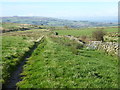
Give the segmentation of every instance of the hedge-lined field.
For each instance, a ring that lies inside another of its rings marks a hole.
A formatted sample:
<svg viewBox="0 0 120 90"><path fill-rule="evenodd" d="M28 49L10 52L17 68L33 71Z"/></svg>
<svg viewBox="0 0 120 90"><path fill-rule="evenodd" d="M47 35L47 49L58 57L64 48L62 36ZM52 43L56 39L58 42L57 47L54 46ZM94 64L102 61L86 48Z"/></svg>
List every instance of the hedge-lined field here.
<svg viewBox="0 0 120 90"><path fill-rule="evenodd" d="M118 77L117 72L118 72L117 63L117 58L115 57L109 56L104 53L100 51L89 50L84 48L82 48L82 46L78 44L77 45L75 41L71 41L68 39L63 37L50 36L52 37L47 37L44 40L33 53L32 55L28 60L24 67L23 73L20 75L23 75L22 80L23 81L18 82L17 85L18 87L23 88L117 88L118 83L117 81ZM80 48L77 47L80 46Z"/></svg>

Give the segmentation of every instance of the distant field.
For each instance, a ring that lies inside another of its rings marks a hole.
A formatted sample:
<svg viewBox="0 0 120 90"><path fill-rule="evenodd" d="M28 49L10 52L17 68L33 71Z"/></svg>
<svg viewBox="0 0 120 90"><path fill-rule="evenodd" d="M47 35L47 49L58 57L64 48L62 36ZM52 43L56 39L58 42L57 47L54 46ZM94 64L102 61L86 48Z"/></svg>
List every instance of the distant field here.
<svg viewBox="0 0 120 90"><path fill-rule="evenodd" d="M25 53L26 52L30 50L30 46L31 47L33 46L35 41L40 38L44 33L44 36L47 32L45 30L45 32L42 30L37 29L39 30L32 29L34 30L25 31L21 31L6 33L3 34L2 39L2 65L3 63L2 73L3 77L1 78L4 80L0 80L0 82L4 82L3 83L8 79L9 76L10 78L10 73L16 68L17 64L19 64L20 61L21 63L21 57L23 57ZM1 39L1 35L0 37Z"/></svg>
<svg viewBox="0 0 120 90"><path fill-rule="evenodd" d="M3 23L1 24L0 25L2 25L2 28L7 29L18 29L22 27L26 27L30 28L34 26L29 24L25 24L13 23Z"/></svg>
<svg viewBox="0 0 120 90"><path fill-rule="evenodd" d="M0 23L0 31L4 32L3 33L7 32L18 31L22 31L26 30L35 29L37 28L38 30L39 26L27 24L23 24L15 23L10 23L6 22L8 23Z"/></svg>
<svg viewBox="0 0 120 90"><path fill-rule="evenodd" d="M21 70L17 69L17 65L18 65L25 60L27 60L23 66L22 65L23 69L18 75L12 75L16 77L20 75L20 79L18 78L17 77L18 81L14 84L18 87L21 88L117 88L118 86L118 80L117 76L118 70L117 66L118 64L117 57L108 55L101 51L89 49L86 48L81 44L64 36L58 36L61 35L68 35L79 36L84 35L91 36L92 32L96 30L95 28L91 28L67 30L53 30L49 28L45 29L40 29L32 28L32 29L25 31L21 31L7 32L2 34L2 62L0 62L0 63L4 64L2 66L2 79L0 79L0 82L5 83L9 78L13 80L17 80L12 77L11 78L11 73L16 70L20 71ZM43 35L45 37L44 38L38 45L35 49L35 50L31 52L30 51L32 46L34 46L36 42L34 41L38 41ZM109 32L117 32L117 26L116 28L108 27L110 28L105 28L104 31ZM29 55L29 52L31 53L30 56L25 59L23 55ZM57 32L60 34L58 35L53 35L53 32Z"/></svg>
<svg viewBox="0 0 120 90"><path fill-rule="evenodd" d="M98 30L95 28L84 28L86 29L73 30L56 30L54 31L59 33L59 35L67 35L80 36L84 35L89 36L91 36L93 31ZM115 28L110 27L102 29L107 32L118 32L118 28L117 27Z"/></svg>

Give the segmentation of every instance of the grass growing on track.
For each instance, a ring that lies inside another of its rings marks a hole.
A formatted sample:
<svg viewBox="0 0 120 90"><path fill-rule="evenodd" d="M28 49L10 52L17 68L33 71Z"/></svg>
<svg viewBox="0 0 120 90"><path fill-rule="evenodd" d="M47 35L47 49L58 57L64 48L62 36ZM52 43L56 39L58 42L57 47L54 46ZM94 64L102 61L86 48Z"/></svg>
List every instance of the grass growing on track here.
<svg viewBox="0 0 120 90"><path fill-rule="evenodd" d="M4 33L3 36L1 36L0 37L2 37L2 62L1 60L0 63L1 63L3 68L2 69L2 79L0 79L0 82L5 83L8 79L9 78L11 73L16 69L16 67L21 61L25 55L26 52L30 50L30 49L34 44L35 41L40 38L43 34L45 35L49 33L50 32L47 32L43 30L39 30L33 29L35 30L24 31L12 32L8 33Z"/></svg>
<svg viewBox="0 0 120 90"><path fill-rule="evenodd" d="M107 55L102 52L98 51L83 49L77 49L78 52L77 55L73 53L69 47L72 47L66 45L66 39L62 44L56 41L55 39L58 39L55 37L53 38L48 38L38 46L38 48L34 51L32 55L28 60L25 66L24 65L24 70L22 74L25 77L22 77L22 81L18 82L17 85L18 87L23 88L117 88L117 70L118 72L117 65L117 58L110 56Z"/></svg>
<svg viewBox="0 0 120 90"><path fill-rule="evenodd" d="M3 36L2 39L3 37L2 44L2 63L3 67L2 72L2 78L3 78L2 82L4 83L5 80L9 77L10 77L10 73L14 70L16 65L20 62L20 58L24 56L25 52L29 50L29 46L30 48L33 44L33 42L29 42L29 39L23 37L13 36Z"/></svg>

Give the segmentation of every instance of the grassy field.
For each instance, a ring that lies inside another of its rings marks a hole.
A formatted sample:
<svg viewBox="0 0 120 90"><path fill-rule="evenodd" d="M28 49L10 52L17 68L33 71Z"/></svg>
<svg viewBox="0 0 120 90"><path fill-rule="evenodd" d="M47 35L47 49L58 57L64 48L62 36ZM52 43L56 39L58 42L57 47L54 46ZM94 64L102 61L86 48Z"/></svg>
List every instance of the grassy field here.
<svg viewBox="0 0 120 90"><path fill-rule="evenodd" d="M79 44L80 48L78 48L78 43L77 45L75 41L71 41L68 39L63 37L50 36L52 37L47 37L44 40L33 53L31 57L28 60L26 64L25 66L24 64L24 70L22 74L24 77L22 77L22 81L18 82L17 85L18 87L23 88L117 88L117 75L118 70L117 65L117 57L113 57L105 54L105 53L100 51L90 50L83 48L82 49L80 45Z"/></svg>
<svg viewBox="0 0 120 90"><path fill-rule="evenodd" d="M20 63L26 52L30 50L29 49L33 46L35 41L38 39L44 34L44 35L48 33L49 32L47 32L43 30L32 30L28 31L21 31L8 33L4 33L2 37L2 62L3 66L2 73L2 78L3 78L1 82L3 82L3 83L9 78L11 73L13 72L11 71L14 71L16 66Z"/></svg>
<svg viewBox="0 0 120 90"><path fill-rule="evenodd" d="M37 28L38 30L39 26L35 25L25 24L14 23L10 23L6 22L7 23L0 23L0 31L5 32L17 31L21 31L33 29Z"/></svg>
<svg viewBox="0 0 120 90"><path fill-rule="evenodd" d="M86 35L87 36L91 36L93 31L98 30L95 28L84 28L86 29L82 29L74 30L75 29L71 30L56 30L54 31L59 33L59 35L67 35L80 36ZM103 29L103 31L108 32L118 32L118 28L117 27L115 28L111 27L107 27Z"/></svg>
<svg viewBox="0 0 120 90"><path fill-rule="evenodd" d="M89 28L77 30L76 29L72 30L56 30L50 31L49 27L48 29L33 29L26 31L19 31L3 33L2 40L2 63L1 61L3 67L2 70L2 80L0 80L4 84L10 76L10 75L16 68L19 63L22 62L23 58L22 58L30 49L40 37L44 35L45 37L32 54L24 66L23 72L21 73L22 77L22 81L18 82L17 86L21 88L116 88L118 87L117 76L118 70L117 65L118 61L116 56L112 56L108 55L101 51L87 49L81 44L75 41L63 36L58 36L61 35L67 35L80 36L85 35L90 37L93 34L91 33L97 29L93 28ZM117 28L108 27L103 29L105 30L103 31L110 32L117 32ZM52 32L57 32L60 34L58 35L53 35L54 33Z"/></svg>

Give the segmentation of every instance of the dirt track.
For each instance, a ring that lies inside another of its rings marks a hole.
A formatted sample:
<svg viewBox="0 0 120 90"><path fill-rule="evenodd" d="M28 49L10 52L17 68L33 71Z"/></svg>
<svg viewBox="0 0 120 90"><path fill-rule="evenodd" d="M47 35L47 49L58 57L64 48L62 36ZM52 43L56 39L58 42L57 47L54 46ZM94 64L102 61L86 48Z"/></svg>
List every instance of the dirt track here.
<svg viewBox="0 0 120 90"><path fill-rule="evenodd" d="M45 37L42 37L38 39L29 51L30 52L26 52L26 53L23 60L21 62L17 67L15 71L11 74L11 76L7 82L2 86L3 90L10 90L11 87L12 89L13 90L15 89L16 90L17 86L16 85L17 82L21 81L21 77L23 77L19 74L21 74L23 70L23 66L24 66L27 60L27 58L29 58L37 47L40 43L40 41Z"/></svg>

